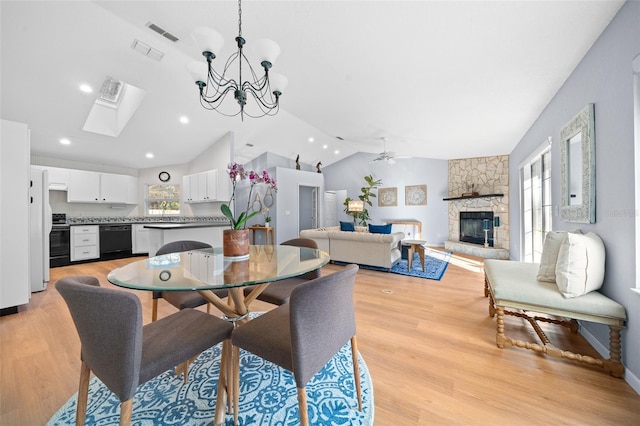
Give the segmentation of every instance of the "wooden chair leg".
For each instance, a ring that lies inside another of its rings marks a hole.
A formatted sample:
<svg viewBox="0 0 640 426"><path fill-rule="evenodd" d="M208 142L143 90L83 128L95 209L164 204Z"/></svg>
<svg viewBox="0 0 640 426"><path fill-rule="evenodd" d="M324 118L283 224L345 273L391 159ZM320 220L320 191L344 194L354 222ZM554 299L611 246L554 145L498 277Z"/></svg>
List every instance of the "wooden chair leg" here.
<svg viewBox="0 0 640 426"><path fill-rule="evenodd" d="M207 303L206 305L207 313L210 314L211 314L210 310L211 306L211 303Z"/></svg>
<svg viewBox="0 0 640 426"><path fill-rule="evenodd" d="M157 319L158 303L158 299L156 298L155 297L152 301L152 322L155 322Z"/></svg>
<svg viewBox="0 0 640 426"><path fill-rule="evenodd" d="M119 426L128 426L131 424L132 410L132 406L133 398L126 401L120 403L120 419Z"/></svg>
<svg viewBox="0 0 640 426"><path fill-rule="evenodd" d="M358 403L358 410L362 411L361 385L360 379L358 358L357 339L355 335L351 339L352 357L353 361L354 379L355 384L356 388Z"/></svg>
<svg viewBox="0 0 640 426"><path fill-rule="evenodd" d="M88 398L88 391L90 375L91 370L85 362L81 362L81 367L79 387L77 402L76 415L76 425L81 426L85 424L86 413Z"/></svg>
<svg viewBox="0 0 640 426"><path fill-rule="evenodd" d="M239 397L240 379L239 374L240 352L239 347L233 346L233 358L234 372L233 393L233 397L234 425L238 425Z"/></svg>
<svg viewBox="0 0 640 426"><path fill-rule="evenodd" d="M308 412L307 403L306 388L297 388L298 402L299 407L300 417L301 426L309 426Z"/></svg>

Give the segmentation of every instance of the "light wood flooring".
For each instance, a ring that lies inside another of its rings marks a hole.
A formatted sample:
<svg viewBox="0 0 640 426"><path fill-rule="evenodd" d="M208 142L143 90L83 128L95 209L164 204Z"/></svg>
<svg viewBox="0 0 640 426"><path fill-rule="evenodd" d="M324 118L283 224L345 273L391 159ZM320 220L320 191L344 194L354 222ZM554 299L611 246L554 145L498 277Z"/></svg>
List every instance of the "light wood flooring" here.
<svg viewBox="0 0 640 426"><path fill-rule="evenodd" d="M533 352L514 348L498 349L495 344L495 320L488 317L487 299L483 297L483 278L480 259L456 254L440 282L366 270L359 270L355 291L359 349L374 381L375 424L380 426L457 424L462 425L640 425L640 396L623 380L614 378L599 369L539 355ZM90 263L52 269L50 285L46 291L32 295L31 302L16 314L0 318L0 426L43 425L77 390L80 366L78 338L65 304L55 289L55 280L66 275L92 275L98 277L103 285L112 286L105 280L109 270L140 258ZM550 338L586 354L596 353L583 338L549 326L546 330ZM506 317L510 333L522 336L534 334L520 319ZM145 292L137 292L142 301L145 323L151 319L151 295ZM174 307L160 300L159 317L174 312ZM251 308L256 311L271 309L270 305L258 301ZM322 273L338 270L340 266L326 265Z"/></svg>

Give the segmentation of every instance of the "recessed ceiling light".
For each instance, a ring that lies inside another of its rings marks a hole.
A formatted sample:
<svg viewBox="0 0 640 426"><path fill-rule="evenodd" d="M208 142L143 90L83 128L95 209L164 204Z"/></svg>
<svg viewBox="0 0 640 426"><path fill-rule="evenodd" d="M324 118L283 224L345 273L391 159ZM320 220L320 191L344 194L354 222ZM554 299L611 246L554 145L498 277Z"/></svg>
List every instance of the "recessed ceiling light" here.
<svg viewBox="0 0 640 426"><path fill-rule="evenodd" d="M309 143L313 143L314 142L314 138L313 137L309 137L308 140Z"/></svg>
<svg viewBox="0 0 640 426"><path fill-rule="evenodd" d="M154 158L154 154L152 153L146 153L146 158Z"/></svg>
<svg viewBox="0 0 640 426"><path fill-rule="evenodd" d="M64 145L70 145L71 143L71 141L70 140L66 138L63 138L59 140L60 143Z"/></svg>
<svg viewBox="0 0 640 426"><path fill-rule="evenodd" d="M339 150L335 150L334 153L335 155L336 153L336 155L340 153L340 151Z"/></svg>
<svg viewBox="0 0 640 426"><path fill-rule="evenodd" d="M181 116L179 119L180 123L185 124L187 124L189 122L189 118L186 116Z"/></svg>
<svg viewBox="0 0 640 426"><path fill-rule="evenodd" d="M85 93L92 93L93 91L92 87L87 84L81 84L79 87L80 90Z"/></svg>
<svg viewBox="0 0 640 426"><path fill-rule="evenodd" d="M323 149L327 149L328 147L329 146L325 144L324 146L323 144Z"/></svg>

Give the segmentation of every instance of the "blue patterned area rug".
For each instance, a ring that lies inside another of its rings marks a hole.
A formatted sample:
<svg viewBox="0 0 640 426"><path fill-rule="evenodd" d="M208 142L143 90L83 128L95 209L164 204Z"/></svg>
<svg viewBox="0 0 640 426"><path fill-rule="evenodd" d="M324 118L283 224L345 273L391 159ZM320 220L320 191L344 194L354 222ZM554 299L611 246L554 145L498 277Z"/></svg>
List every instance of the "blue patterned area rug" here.
<svg viewBox="0 0 640 426"><path fill-rule="evenodd" d="M423 271L419 256L419 253L414 253L414 257L411 270L408 270L408 261L404 259L399 260L392 268L391 272L404 275L434 280L440 280L444 274L449 263L452 253L435 250L431 250L427 248L425 250L425 270Z"/></svg>
<svg viewBox="0 0 640 426"><path fill-rule="evenodd" d="M182 378L169 371L142 385L136 391L133 404L132 425L213 425L221 345L217 345L202 353L189 368L189 382L185 385ZM310 425L373 425L374 409L372 382L364 360L359 356L363 408L362 412L358 412L350 344L346 344L338 353L307 385L307 390ZM292 373L241 349L239 420L240 426L257 425L283 426L300 424L295 382ZM95 377L90 383L86 425L119 425L119 399ZM77 393L50 419L47 425L71 425L75 423ZM227 414L225 425L233 425L233 414Z"/></svg>

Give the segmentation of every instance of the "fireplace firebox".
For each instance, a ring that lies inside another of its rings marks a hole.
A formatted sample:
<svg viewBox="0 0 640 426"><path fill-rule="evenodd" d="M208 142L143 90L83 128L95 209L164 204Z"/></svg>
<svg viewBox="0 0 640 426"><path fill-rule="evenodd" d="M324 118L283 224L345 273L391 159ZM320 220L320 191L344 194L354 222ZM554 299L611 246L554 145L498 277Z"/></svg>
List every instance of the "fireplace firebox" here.
<svg viewBox="0 0 640 426"><path fill-rule="evenodd" d="M494 222L494 213L490 211L475 211L471 212L460 212L459 221L460 225L459 236L459 241L477 244L484 245L485 241L485 234L484 229L488 226L487 238L489 247L494 247L494 238L493 234Z"/></svg>

